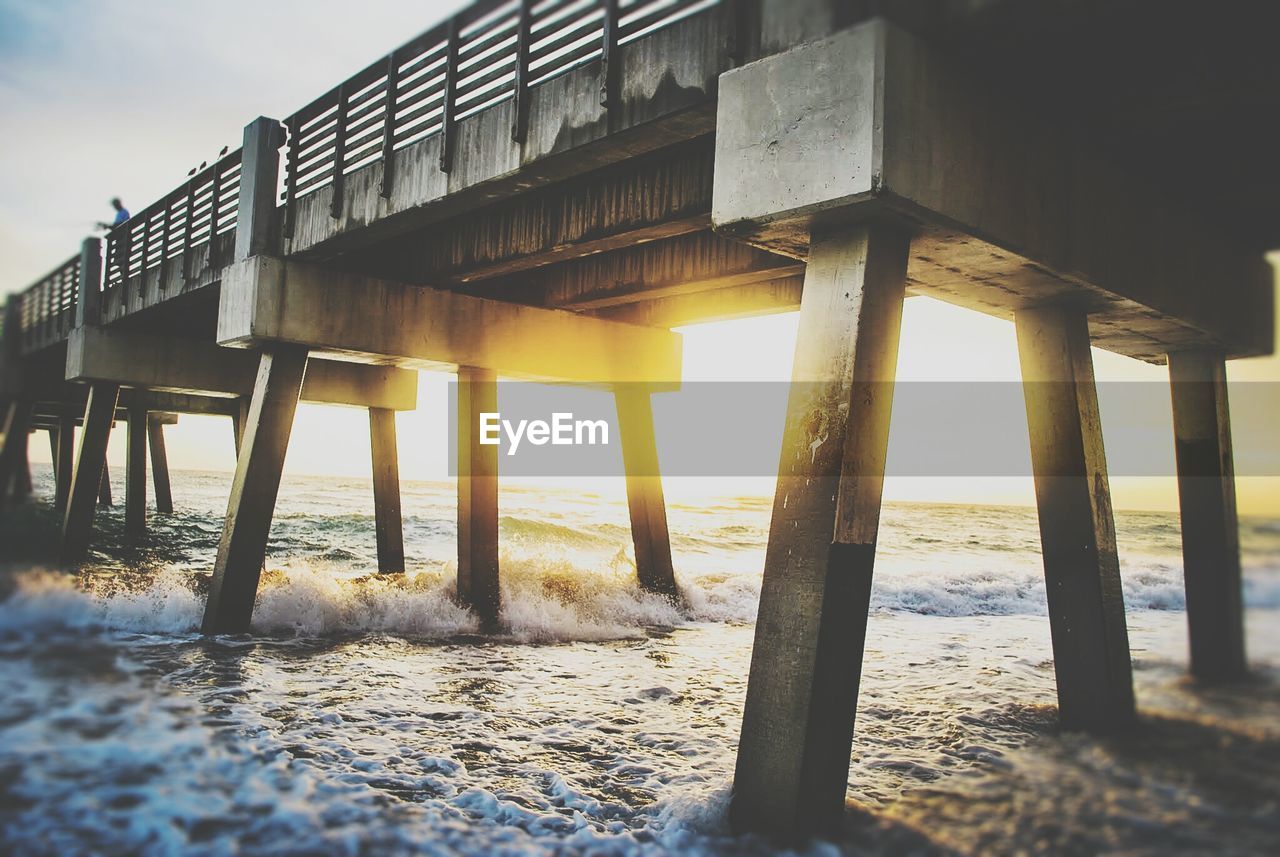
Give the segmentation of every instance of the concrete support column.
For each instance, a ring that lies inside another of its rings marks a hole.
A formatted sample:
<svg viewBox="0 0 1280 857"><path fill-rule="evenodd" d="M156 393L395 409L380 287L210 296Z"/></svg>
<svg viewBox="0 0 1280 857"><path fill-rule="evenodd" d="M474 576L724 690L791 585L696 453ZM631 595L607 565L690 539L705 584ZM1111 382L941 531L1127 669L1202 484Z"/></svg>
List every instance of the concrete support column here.
<svg viewBox="0 0 1280 857"><path fill-rule="evenodd" d="M82 240L80 263L80 271L75 318L75 326L98 325L101 321L101 293L103 272L102 267L101 239L93 236Z"/></svg>
<svg viewBox="0 0 1280 857"><path fill-rule="evenodd" d="M244 633L249 628L288 443L306 369L307 348L296 346L277 346L263 352L242 439L229 504L202 625L205 634Z"/></svg>
<svg viewBox="0 0 1280 857"><path fill-rule="evenodd" d="M172 514L173 509L171 485L162 423L158 415L151 415L147 424L147 428L157 512L163 514Z"/></svg>
<svg viewBox="0 0 1280 857"><path fill-rule="evenodd" d="M251 400L242 397L238 399L238 409L231 417L232 423L234 450L238 459L244 432L244 428L247 422L250 403Z"/></svg>
<svg viewBox="0 0 1280 857"><path fill-rule="evenodd" d="M15 399L9 402L4 416L3 431L3 446L0 446L0 508L16 495L16 487L22 467L22 458L26 453L32 407L30 402Z"/></svg>
<svg viewBox="0 0 1280 857"><path fill-rule="evenodd" d="M58 418L58 426L56 432L56 443L52 442L55 434L51 431L51 442L56 448L54 452L55 495L55 509L60 515L65 513L73 471L73 461L75 430L75 419L65 415Z"/></svg>
<svg viewBox="0 0 1280 857"><path fill-rule="evenodd" d="M105 382L90 383L78 452L74 465L70 493L63 521L62 540L62 558L64 562L76 562L83 558L88 549L96 500L99 494L106 457L107 443L119 396L119 385Z"/></svg>
<svg viewBox="0 0 1280 857"><path fill-rule="evenodd" d="M144 408L132 406L128 409L126 464L125 535L134 538L143 536L146 531L146 476L147 412Z"/></svg>
<svg viewBox="0 0 1280 857"><path fill-rule="evenodd" d="M111 488L109 468L106 462L104 461L99 489L98 501L98 505L103 508L108 508L113 506L112 488Z"/></svg>
<svg viewBox="0 0 1280 857"><path fill-rule="evenodd" d="M279 168L279 150L284 141L284 130L278 121L261 116L245 127L243 135L242 162L234 260L239 261L274 250L278 242L278 224L274 220Z"/></svg>
<svg viewBox="0 0 1280 857"><path fill-rule="evenodd" d="M1191 673L1196 679L1209 682L1239 679L1247 673L1245 649L1241 575L1233 459L1225 361L1221 354L1202 352L1181 352L1168 355L1171 383L1183 548L1187 619L1189 627Z"/></svg>
<svg viewBox="0 0 1280 857"><path fill-rule="evenodd" d="M380 408L369 408L369 414L375 512L375 524L379 573L404 572L404 551L395 410Z"/></svg>
<svg viewBox="0 0 1280 857"><path fill-rule="evenodd" d="M24 438L20 439L21 447L18 453L19 471L14 478L13 489L15 499L25 499L33 493L33 487L28 450L30 433Z"/></svg>
<svg viewBox="0 0 1280 857"><path fill-rule="evenodd" d="M1038 508L1061 724L1066 729L1106 733L1127 727L1134 719L1134 694L1112 510L1094 378L1087 315L1080 309L1059 306L1022 309L1015 314Z"/></svg>
<svg viewBox="0 0 1280 857"><path fill-rule="evenodd" d="M642 588L672 598L679 596L674 576L665 506L653 421L651 395L646 388L633 386L619 388L615 393L619 430L626 475L627 493L638 579Z"/></svg>
<svg viewBox="0 0 1280 857"><path fill-rule="evenodd" d="M479 444L479 414L497 412L497 376L492 370L460 366L458 376L457 440L458 518L458 547L457 592L460 601L475 611L484 627L496 627L500 611L498 532L498 446Z"/></svg>
<svg viewBox="0 0 1280 857"><path fill-rule="evenodd" d="M829 830L839 825L843 812L876 543L909 245L909 237L879 226L862 226L813 237L801 303L799 331L734 784L731 820L736 827L787 836Z"/></svg>

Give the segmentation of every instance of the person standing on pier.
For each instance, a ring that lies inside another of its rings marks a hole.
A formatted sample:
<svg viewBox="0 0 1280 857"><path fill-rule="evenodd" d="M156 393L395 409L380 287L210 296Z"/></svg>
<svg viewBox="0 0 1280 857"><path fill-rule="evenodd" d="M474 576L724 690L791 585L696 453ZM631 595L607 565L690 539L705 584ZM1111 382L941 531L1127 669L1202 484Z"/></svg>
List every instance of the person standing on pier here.
<svg viewBox="0 0 1280 857"><path fill-rule="evenodd" d="M127 235L122 233L121 240L108 242L108 270L114 269L122 270L129 258L130 252L127 242ZM129 220L130 212L124 207L120 197L113 197L110 202L116 213L112 222L98 222L97 228L110 231L116 229Z"/></svg>
<svg viewBox="0 0 1280 857"><path fill-rule="evenodd" d="M125 222L130 218L130 213L123 205L120 197L114 197L110 202L116 212L113 221L109 223L100 221L97 225L98 228L111 230L119 226Z"/></svg>

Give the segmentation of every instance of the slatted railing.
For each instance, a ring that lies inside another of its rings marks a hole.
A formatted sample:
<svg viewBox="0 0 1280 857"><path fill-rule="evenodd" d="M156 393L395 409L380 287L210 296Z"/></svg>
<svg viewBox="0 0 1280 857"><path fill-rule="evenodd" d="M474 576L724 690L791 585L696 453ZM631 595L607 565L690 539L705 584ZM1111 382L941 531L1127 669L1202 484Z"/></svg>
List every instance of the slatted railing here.
<svg viewBox="0 0 1280 857"><path fill-rule="evenodd" d="M456 124L468 116L511 98L516 102L511 138L522 143L528 127L528 89L591 62L602 61L601 105L609 108L617 102L615 50L621 46L704 10L735 0L478 0L471 6L389 53L289 117L284 176L285 232L291 234L296 201L326 186L336 184L331 212L339 217L343 176L379 160L384 161L382 196L392 193L395 152L432 135L443 134L440 168L447 172L453 168ZM236 150L203 169L170 193L108 233L102 291L119 289L136 276L181 258L183 280L197 277L192 250L208 243L207 267L216 269L231 260L215 258L216 237L236 228L242 151ZM17 311L24 352L65 339L74 323L80 265L78 255L21 293Z"/></svg>
<svg viewBox="0 0 1280 857"><path fill-rule="evenodd" d="M285 163L285 234L292 234L296 200L334 184L331 213L340 217L344 176L378 160L384 161L381 195L389 197L393 185L395 152L435 134L442 134L440 168L450 172L455 158L455 127L460 120L510 98L517 102L511 138L522 143L528 127L528 89L592 61L605 61L601 102L606 107L616 103L616 63L609 63L616 48L705 9L718 5L723 0L481 0L373 63L286 119L289 137Z"/></svg>
<svg viewBox="0 0 1280 857"><path fill-rule="evenodd" d="M105 288L108 292L132 278L180 256L184 265L183 276L186 280L201 273L193 269L191 250L209 242L212 257L215 236L235 228L237 213L242 150L236 150L193 176L185 183L110 232L107 241ZM209 257L207 265L217 268L224 260Z"/></svg>
<svg viewBox="0 0 1280 857"><path fill-rule="evenodd" d="M19 294L16 309L18 320L16 326L20 341L20 348L24 353L40 349L66 338L73 326L79 288L80 256L77 254Z"/></svg>

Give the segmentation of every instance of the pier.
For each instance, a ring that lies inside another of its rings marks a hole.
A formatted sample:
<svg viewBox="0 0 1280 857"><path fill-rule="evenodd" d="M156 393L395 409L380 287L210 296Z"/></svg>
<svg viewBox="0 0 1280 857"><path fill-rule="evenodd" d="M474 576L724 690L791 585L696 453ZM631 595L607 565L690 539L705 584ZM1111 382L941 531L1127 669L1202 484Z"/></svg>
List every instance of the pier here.
<svg viewBox="0 0 1280 857"><path fill-rule="evenodd" d="M6 300L0 344L0 513L30 495L29 434L47 432L53 455L63 563L80 563L92 543L95 509L116 502L103 475L112 426L127 430L126 533L145 533L149 460L156 515L173 511L163 430L189 413L227 416L237 444L236 470L202 624L208 635L249 631L295 409L301 400L369 411L379 572L405 570L395 413L446 404L418 401L417 369L453 370L459 379L457 596L488 629L501 627L497 447L479 442L480 414L495 412L498 378L595 385L615 392L639 586L677 600L650 395L681 383L680 325L799 309L799 332L736 771L731 816L735 827L786 836L838 829L843 813L873 575L902 307L908 295L930 296L1015 323L1030 435L1061 726L1110 734L1133 724L1135 705L1114 523L1090 347L1169 366L1183 532L1192 676L1202 682L1235 681L1247 675L1226 361L1273 352L1274 280L1263 253L1280 241L1273 152L1240 137L1255 119L1244 95L1280 82L1280 62L1261 59L1280 16L1256 3L1172 10L1155 3L1120 3L1108 12L1021 0L859 3L827 0L483 0L389 52L288 117L246 117L242 144ZM1191 73L1200 102L1224 105L1206 126L1187 124L1178 100ZM1139 68L1125 46L1139 39L1201 46L1193 56L1157 47ZM1089 64L1035 48L1035 35L1054 32ZM1145 113L1115 102L1115 91L1154 106Z"/></svg>

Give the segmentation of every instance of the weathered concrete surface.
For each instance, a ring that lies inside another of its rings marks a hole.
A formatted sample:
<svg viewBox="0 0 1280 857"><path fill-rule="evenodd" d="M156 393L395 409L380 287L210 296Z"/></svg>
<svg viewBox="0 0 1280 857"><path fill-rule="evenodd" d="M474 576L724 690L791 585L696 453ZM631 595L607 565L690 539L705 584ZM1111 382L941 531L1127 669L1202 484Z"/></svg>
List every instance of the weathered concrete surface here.
<svg viewBox="0 0 1280 857"><path fill-rule="evenodd" d="M806 275L795 358L735 777L730 819L737 828L786 835L828 830L838 824L843 812L875 554L903 298L908 236L878 225L854 228L818 237Z"/></svg>
<svg viewBox="0 0 1280 857"><path fill-rule="evenodd" d="M127 386L163 392L251 396L259 365L257 355L240 349L227 349L211 343L134 332L130 330L88 327L74 331L68 342L66 378L73 381L105 380ZM409 411L416 407L417 373L393 367L363 365L344 361L312 360L303 389L303 401Z"/></svg>
<svg viewBox="0 0 1280 857"><path fill-rule="evenodd" d="M472 284L473 293L553 308L598 309L675 296L723 290L803 274L804 264L793 258L770 253L706 230L660 240L656 240L551 266ZM707 300L708 311L714 311L714 302Z"/></svg>
<svg viewBox="0 0 1280 857"><path fill-rule="evenodd" d="M148 414L147 431L155 500L157 512L164 514L173 514L173 506L171 485L163 427L166 423L161 414Z"/></svg>
<svg viewBox="0 0 1280 857"><path fill-rule="evenodd" d="M624 387L615 393L619 432L626 475L626 487L638 581L643 589L673 598L679 595L674 573L653 416L651 394L644 387Z"/></svg>
<svg viewBox="0 0 1280 857"><path fill-rule="evenodd" d="M213 240L192 248L188 254L181 254L169 259L166 263L130 277L125 283L119 284L102 293L100 313L103 324L109 324L151 308L180 299L193 297L219 281L222 268L231 261L236 235L235 229L216 235ZM190 276L183 277L184 265Z"/></svg>
<svg viewBox="0 0 1280 857"><path fill-rule="evenodd" d="M1271 353L1273 284L1261 257L1216 234L1212 217L1181 203L1177 186L1149 186L1098 153L1094 142L1070 124L1070 117L1016 107L914 38L884 21L871 22L730 72L721 79L713 221L720 232L803 259L813 227L888 216L916 229L908 275L912 290L1007 318L1020 307L1070 296L1092 312L1094 344L1141 359L1162 363L1166 352L1212 346L1233 357Z"/></svg>
<svg viewBox="0 0 1280 857"><path fill-rule="evenodd" d="M369 417L375 510L375 530L379 573L404 572L405 565L395 412L387 409L369 408Z"/></svg>
<svg viewBox="0 0 1280 857"><path fill-rule="evenodd" d="M783 278L707 291L676 295L612 306L590 311L593 315L652 327L671 328L689 324L727 320L799 310L803 285L803 276L791 276Z"/></svg>
<svg viewBox="0 0 1280 857"><path fill-rule="evenodd" d="M486 629L497 627L501 608L498 517L498 446L480 444L477 429L480 414L497 412L497 375L491 370L460 366L457 387L457 492L457 595L460 602L474 611Z"/></svg>
<svg viewBox="0 0 1280 857"><path fill-rule="evenodd" d="M308 360L306 349L284 346L265 351L259 359L260 365L237 459L236 470L201 629L205 634L244 633L249 629L283 465Z"/></svg>
<svg viewBox="0 0 1280 857"><path fill-rule="evenodd" d="M1113 516L1092 362L1088 321L1083 311L1075 307L1041 307L1018 310L1015 319L1030 439L1059 706L1059 719L1063 728L1105 734L1122 731L1133 725L1135 710L1132 675Z"/></svg>
<svg viewBox="0 0 1280 857"><path fill-rule="evenodd" d="M146 529L147 471L147 413L145 409L135 406L128 408L126 462L125 532L127 537L136 538L144 536Z"/></svg>
<svg viewBox="0 0 1280 857"><path fill-rule="evenodd" d="M317 352L376 362L424 368L471 366L522 379L576 381L605 384L637 382L679 383L682 343L679 334L583 316L567 311L531 307L341 272L311 263L257 256L227 270L222 286L218 338L221 345L252 347L274 342L301 344Z"/></svg>
<svg viewBox="0 0 1280 857"><path fill-rule="evenodd" d="M64 562L75 562L81 560L87 552L95 509L99 494L110 431L120 393L119 385L103 382L88 384L88 392L84 413L84 425L80 434L79 449L75 459L72 482L62 528L61 557Z"/></svg>
<svg viewBox="0 0 1280 857"><path fill-rule="evenodd" d="M721 4L621 47L618 52L620 103L611 116L600 104L601 70L597 60L531 88L529 95L529 127L524 144L510 140L515 107L509 99L458 122L454 169L447 174L439 170L441 135L434 135L396 151L392 192L388 199L378 195L384 169L381 160L344 176L340 218L330 217L333 190L328 186L297 201L294 234L283 243L283 254L318 254L406 232L459 214L496 199L579 174L714 130L714 102L718 75L731 65L725 48L730 38L729 4Z"/></svg>
<svg viewBox="0 0 1280 857"><path fill-rule="evenodd" d="M1183 549L1186 608L1189 629L1191 673L1200 681L1217 682L1239 679L1247 673L1240 551L1226 369L1222 356L1211 352L1182 352L1169 355Z"/></svg>

